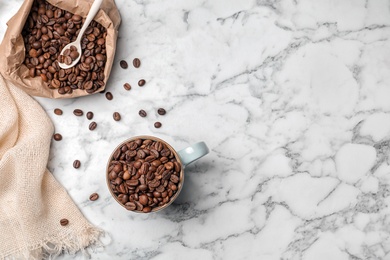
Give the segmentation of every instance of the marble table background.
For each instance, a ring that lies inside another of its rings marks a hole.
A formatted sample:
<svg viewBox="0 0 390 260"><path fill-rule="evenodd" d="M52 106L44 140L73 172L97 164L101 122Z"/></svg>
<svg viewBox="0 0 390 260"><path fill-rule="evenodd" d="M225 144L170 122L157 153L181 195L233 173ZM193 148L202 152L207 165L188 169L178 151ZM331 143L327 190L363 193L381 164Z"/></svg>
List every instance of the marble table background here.
<svg viewBox="0 0 390 260"><path fill-rule="evenodd" d="M113 93L114 99L110 102L101 94L70 100L53 100L37 98L53 120L57 132L63 135L63 141L53 143L48 167L63 185L88 219L108 233L102 240L106 247L93 251L90 259L274 259L335 260L390 259L390 2L385 0L277 0L217 0L213 1L115 0L123 18L119 35L116 58L107 89ZM105 167L108 156L117 144L129 136L148 134L163 138L179 150L197 141L206 141L211 153L186 169L186 182L178 201L162 212L144 215L127 212L111 198L105 183ZM4 35L6 22L16 11L23 1L0 0L0 37ZM75 108L94 112L98 128L92 132L88 130L89 121L71 114ZM142 65L138 70L131 66L126 70L119 68L119 60L124 59L130 63L135 56L141 59ZM88 198L93 191L101 194L98 201L90 202ZM116 110L122 114L122 120L116 123L111 116ZM79 159L83 165L77 170L71 166L74 159ZM58 107L64 110L64 116L54 116L53 109ZM64 255L60 259L83 259L82 254L74 256ZM160 117L155 110L163 106L168 112ZM148 81L142 89L136 84L141 77ZM146 119L138 116L140 108L148 112ZM122 89L125 82L132 84L131 92ZM153 127L154 121L161 121L163 125L159 130Z"/></svg>

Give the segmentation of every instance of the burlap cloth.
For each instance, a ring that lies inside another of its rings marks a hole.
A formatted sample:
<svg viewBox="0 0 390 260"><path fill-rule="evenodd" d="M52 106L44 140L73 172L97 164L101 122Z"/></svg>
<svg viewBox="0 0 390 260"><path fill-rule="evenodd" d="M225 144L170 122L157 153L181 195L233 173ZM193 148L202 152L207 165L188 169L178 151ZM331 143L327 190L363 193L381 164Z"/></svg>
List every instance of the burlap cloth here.
<svg viewBox="0 0 390 260"><path fill-rule="evenodd" d="M35 259L52 258L62 252L73 253L84 249L90 245L96 243L101 231L88 223L62 186L58 183L46 168L49 154L49 150L53 132L53 126L49 118L39 104L23 91L10 83L6 83L0 73L0 259ZM60 220L64 218L68 219L70 223L66 226L60 226Z"/></svg>

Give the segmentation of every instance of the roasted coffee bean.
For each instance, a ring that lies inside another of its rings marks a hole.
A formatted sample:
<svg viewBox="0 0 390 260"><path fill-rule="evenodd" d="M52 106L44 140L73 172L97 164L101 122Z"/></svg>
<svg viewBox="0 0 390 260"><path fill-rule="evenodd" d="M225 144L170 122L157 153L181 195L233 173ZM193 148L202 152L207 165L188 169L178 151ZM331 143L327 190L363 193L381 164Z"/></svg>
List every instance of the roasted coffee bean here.
<svg viewBox="0 0 390 260"><path fill-rule="evenodd" d="M174 163L175 170L178 174L180 172L181 168L180 164L176 161Z"/></svg>
<svg viewBox="0 0 390 260"><path fill-rule="evenodd" d="M92 201L96 201L99 197L98 193L94 193L90 195L89 199Z"/></svg>
<svg viewBox="0 0 390 260"><path fill-rule="evenodd" d="M178 183L180 179L179 178L179 177L173 174L173 175L170 176L170 181L172 181L174 183Z"/></svg>
<svg viewBox="0 0 390 260"><path fill-rule="evenodd" d="M141 110L140 109L139 114L141 117L146 117L147 115L146 111L145 110Z"/></svg>
<svg viewBox="0 0 390 260"><path fill-rule="evenodd" d="M79 168L81 163L80 162L79 160L75 160L73 163L73 167L76 169L78 169Z"/></svg>
<svg viewBox="0 0 390 260"><path fill-rule="evenodd" d="M161 122L155 122L154 125L155 128L160 128L162 126Z"/></svg>
<svg viewBox="0 0 390 260"><path fill-rule="evenodd" d="M165 115L166 114L166 110L163 108L159 108L157 112L158 112L159 115Z"/></svg>
<svg viewBox="0 0 390 260"><path fill-rule="evenodd" d="M74 115L78 116L82 116L83 115L83 111L80 109L75 109L73 112Z"/></svg>
<svg viewBox="0 0 390 260"><path fill-rule="evenodd" d="M89 111L90 112L87 112L86 116L88 120L92 120L94 115L93 112Z"/></svg>
<svg viewBox="0 0 390 260"><path fill-rule="evenodd" d="M133 202L128 202L125 204L125 208L130 211L134 211L137 207L135 203Z"/></svg>
<svg viewBox="0 0 390 260"><path fill-rule="evenodd" d="M62 115L63 113L63 111L61 109L57 108L55 110L54 108L54 113L57 115Z"/></svg>
<svg viewBox="0 0 390 260"><path fill-rule="evenodd" d="M136 59L133 59L133 65L135 68L139 68L141 64L140 60L138 58L134 58Z"/></svg>
<svg viewBox="0 0 390 260"><path fill-rule="evenodd" d="M69 223L68 219L64 219L66 218L60 220L60 224L61 226L65 226L69 224Z"/></svg>
<svg viewBox="0 0 390 260"><path fill-rule="evenodd" d="M62 135L58 133L57 133L53 135L54 140L57 141L61 141L62 139Z"/></svg>
<svg viewBox="0 0 390 260"><path fill-rule="evenodd" d="M88 93L99 91L104 87L104 71L107 58L105 39L107 35L107 30L100 24L95 21L91 22L85 32L91 32L83 34L81 41L81 50L77 50L74 46L64 52L60 56L60 51L69 43L75 40L81 27L82 19L81 15L74 15L58 8L42 0L37 0L32 3L31 11L28 16L22 32L23 39L26 46L24 63L28 68L30 77L40 76L44 82L47 82L49 88L57 90L59 94L63 95L72 93L74 89L83 89ZM82 59L70 70L74 75L70 76L68 72L64 75L59 72L58 61L68 64L79 58ZM90 57L87 67L83 62ZM91 78L90 72L94 74Z"/></svg>
<svg viewBox="0 0 390 260"><path fill-rule="evenodd" d="M89 130L93 131L94 130L96 129L97 125L97 123L95 122L91 122L89 125Z"/></svg>
<svg viewBox="0 0 390 260"><path fill-rule="evenodd" d="M107 99L108 100L112 100L113 98L113 96L111 92L106 92L105 95Z"/></svg>
<svg viewBox="0 0 390 260"><path fill-rule="evenodd" d="M143 79L142 79L138 81L138 85L141 87L145 85L146 83L147 82Z"/></svg>
<svg viewBox="0 0 390 260"><path fill-rule="evenodd" d="M114 112L113 117L114 120L116 121L120 121L121 120L121 116L118 112Z"/></svg>
<svg viewBox="0 0 390 260"><path fill-rule="evenodd" d="M129 83L125 83L123 86L125 90L129 91L130 89L131 91L131 85Z"/></svg>
<svg viewBox="0 0 390 260"><path fill-rule="evenodd" d="M142 205L146 206L148 203L148 199L147 195L142 194L144 195L139 196L139 201Z"/></svg>
<svg viewBox="0 0 390 260"><path fill-rule="evenodd" d="M128 64L125 60L121 60L120 63L121 68L126 69L128 68Z"/></svg>

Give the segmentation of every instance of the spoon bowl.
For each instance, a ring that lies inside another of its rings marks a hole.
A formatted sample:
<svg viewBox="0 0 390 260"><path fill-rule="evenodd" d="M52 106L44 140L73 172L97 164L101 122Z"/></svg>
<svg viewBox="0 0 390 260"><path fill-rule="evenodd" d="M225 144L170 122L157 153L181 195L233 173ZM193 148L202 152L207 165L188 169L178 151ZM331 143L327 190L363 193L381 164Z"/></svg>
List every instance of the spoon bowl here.
<svg viewBox="0 0 390 260"><path fill-rule="evenodd" d="M95 0L92 5L89 11L85 21L80 31L76 40L75 41L68 44L63 48L60 54L61 55L63 55L66 50L70 49L71 46L74 46L79 54L80 55L69 64L64 63L60 62L58 63L60 68L64 69L68 69L71 68L77 64L80 59L82 54L81 43L82 36L84 35L85 31L99 10L100 6L103 1L104 0Z"/></svg>

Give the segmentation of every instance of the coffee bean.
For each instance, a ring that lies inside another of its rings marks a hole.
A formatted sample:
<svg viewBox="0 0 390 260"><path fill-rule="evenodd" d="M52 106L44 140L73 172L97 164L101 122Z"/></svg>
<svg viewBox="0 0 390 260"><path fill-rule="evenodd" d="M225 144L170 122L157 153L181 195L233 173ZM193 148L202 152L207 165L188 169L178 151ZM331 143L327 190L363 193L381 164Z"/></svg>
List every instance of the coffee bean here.
<svg viewBox="0 0 390 260"><path fill-rule="evenodd" d="M61 109L57 108L55 110L54 108L54 113L57 115L62 115L63 113L63 111Z"/></svg>
<svg viewBox="0 0 390 260"><path fill-rule="evenodd" d="M116 121L120 121L121 120L121 116L118 112L114 112L113 117L114 120Z"/></svg>
<svg viewBox="0 0 390 260"><path fill-rule="evenodd" d="M131 91L131 85L129 83L125 83L123 86L125 90L129 91L130 89Z"/></svg>
<svg viewBox="0 0 390 260"><path fill-rule="evenodd" d="M166 114L166 110L163 108L159 108L157 112L158 112L159 115L165 115Z"/></svg>
<svg viewBox="0 0 390 260"><path fill-rule="evenodd" d="M125 204L125 208L130 211L133 211L137 208L135 203L133 202L128 202Z"/></svg>
<svg viewBox="0 0 390 260"><path fill-rule="evenodd" d="M90 111L88 112L87 112L86 116L88 120L94 119L93 118L94 115L93 112Z"/></svg>
<svg viewBox="0 0 390 260"><path fill-rule="evenodd" d="M83 115L83 111L80 109L75 109L73 112L74 115L78 116L82 116Z"/></svg>
<svg viewBox="0 0 390 260"><path fill-rule="evenodd" d="M138 58L134 58L136 59L133 59L133 65L135 68L139 68L141 64L140 60Z"/></svg>
<svg viewBox="0 0 390 260"><path fill-rule="evenodd" d="M128 68L128 64L125 60L121 60L120 63L121 68L126 69Z"/></svg>
<svg viewBox="0 0 390 260"><path fill-rule="evenodd" d="M146 117L147 115L146 111L145 110L141 110L140 109L139 114L141 117Z"/></svg>
<svg viewBox="0 0 390 260"><path fill-rule="evenodd" d="M154 125L155 128L160 128L162 126L161 122L155 122Z"/></svg>
<svg viewBox="0 0 390 260"><path fill-rule="evenodd" d="M75 160L73 163L73 167L76 169L78 169L79 168L81 163L80 162L79 160Z"/></svg>
<svg viewBox="0 0 390 260"><path fill-rule="evenodd" d="M90 195L89 199L92 201L96 201L99 197L100 196L96 193L94 193Z"/></svg>
<svg viewBox="0 0 390 260"><path fill-rule="evenodd" d="M62 135L58 133L57 133L53 135L54 140L57 141L61 141L62 139Z"/></svg>
<svg viewBox="0 0 390 260"><path fill-rule="evenodd" d="M139 196L139 201L142 205L146 206L148 203L148 197L147 196L143 194L144 195Z"/></svg>
<svg viewBox="0 0 390 260"><path fill-rule="evenodd" d="M60 224L61 226L65 226L69 224L69 223L68 219L64 219L66 218L60 220Z"/></svg>
<svg viewBox="0 0 390 260"><path fill-rule="evenodd" d="M143 79L142 79L138 81L138 85L141 87L145 85L146 81Z"/></svg>
<svg viewBox="0 0 390 260"><path fill-rule="evenodd" d="M97 125L97 123L95 122L91 122L89 125L89 130L93 131L94 130L96 129Z"/></svg>
<svg viewBox="0 0 390 260"><path fill-rule="evenodd" d="M112 100L113 98L113 96L111 92L107 92L106 94L105 92L105 95L107 99L108 100Z"/></svg>

